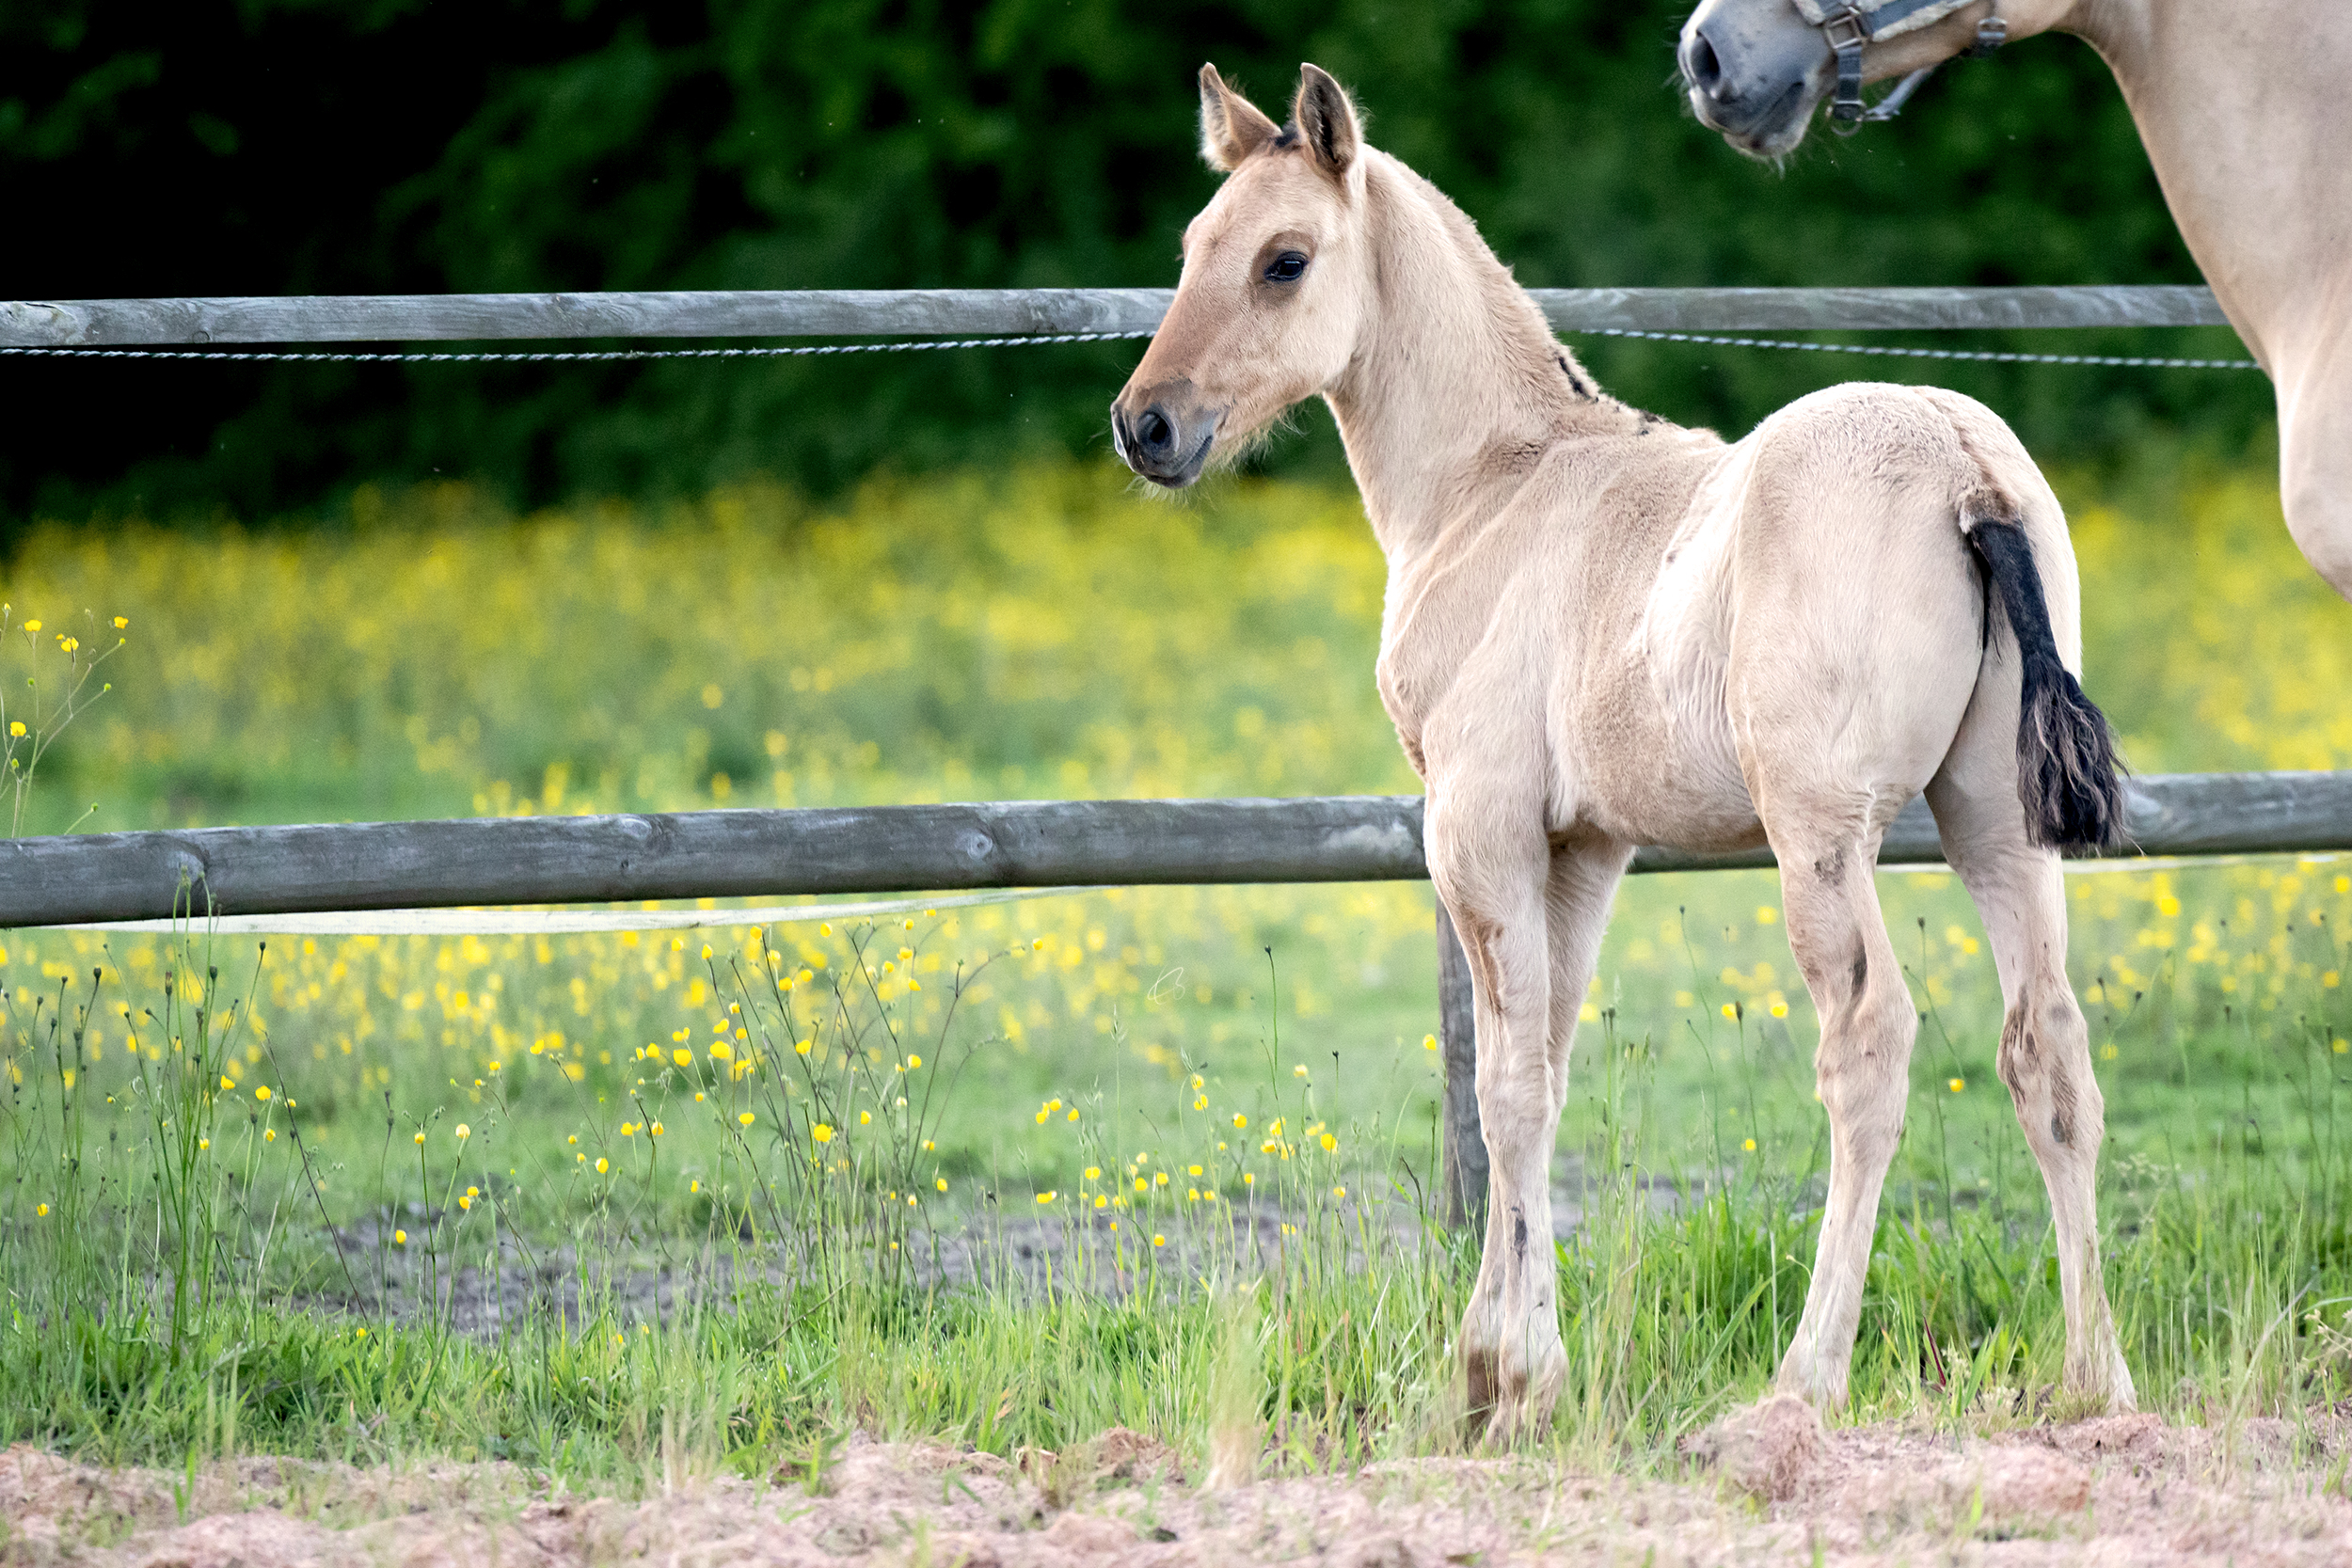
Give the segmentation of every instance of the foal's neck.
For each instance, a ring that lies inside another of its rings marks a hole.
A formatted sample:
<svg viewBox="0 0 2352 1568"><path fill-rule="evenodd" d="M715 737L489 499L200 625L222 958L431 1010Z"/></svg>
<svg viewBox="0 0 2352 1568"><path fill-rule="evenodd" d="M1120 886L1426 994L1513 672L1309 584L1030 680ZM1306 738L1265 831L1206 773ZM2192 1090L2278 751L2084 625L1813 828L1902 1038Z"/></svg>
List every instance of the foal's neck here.
<svg viewBox="0 0 2352 1568"><path fill-rule="evenodd" d="M1367 150L1364 193L1376 282L1357 357L1327 394L1376 538L1395 568L1426 553L1451 520L1482 514L1481 502L1523 476L1533 455L1565 436L1628 423L1633 416L1603 395L1551 334L1533 301L1517 286L1465 216L1433 186L1390 157Z"/></svg>

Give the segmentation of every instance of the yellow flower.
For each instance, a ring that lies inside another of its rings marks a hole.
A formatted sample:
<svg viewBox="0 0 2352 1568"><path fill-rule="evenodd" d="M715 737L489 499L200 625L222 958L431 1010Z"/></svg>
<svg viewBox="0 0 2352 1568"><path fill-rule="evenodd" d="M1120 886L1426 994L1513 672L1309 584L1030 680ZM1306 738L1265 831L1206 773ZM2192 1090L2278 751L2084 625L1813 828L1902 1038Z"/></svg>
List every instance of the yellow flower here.
<svg viewBox="0 0 2352 1568"><path fill-rule="evenodd" d="M710 1046L710 1054L714 1060L723 1061L732 1060L733 1048L726 1040L716 1040Z"/></svg>
<svg viewBox="0 0 2352 1568"><path fill-rule="evenodd" d="M425 1134L421 1130L415 1133L413 1141L418 1145L421 1145L425 1143L426 1139Z"/></svg>
<svg viewBox="0 0 2352 1568"><path fill-rule="evenodd" d="M1093 1207L1097 1210L1103 1210L1107 1208L1110 1200L1106 1196L1097 1195L1093 1200Z"/></svg>
<svg viewBox="0 0 2352 1568"><path fill-rule="evenodd" d="M919 1070L923 1065L922 1057L917 1053L910 1053L907 1064L909 1070Z"/></svg>
<svg viewBox="0 0 2352 1568"><path fill-rule="evenodd" d="M235 1087L234 1079L223 1074L220 1081L220 1086L223 1091L231 1090Z"/></svg>
<svg viewBox="0 0 2352 1568"><path fill-rule="evenodd" d="M1954 1077L1947 1080L1947 1090L1955 1095L1963 1091L1965 1086L1965 1080L1961 1077Z"/></svg>
<svg viewBox="0 0 2352 1568"><path fill-rule="evenodd" d="M597 1174L606 1174L609 1170L609 1160L600 1156L596 1162L595 1168Z"/></svg>
<svg viewBox="0 0 2352 1568"><path fill-rule="evenodd" d="M264 1085L256 1086L254 1095L257 1101L267 1102L272 1097L272 1091L268 1085Z"/></svg>
<svg viewBox="0 0 2352 1568"><path fill-rule="evenodd" d="M1739 1015L1738 1004L1726 1003L1721 1006L1720 1011L1722 1016L1727 1020L1736 1020Z"/></svg>
<svg viewBox="0 0 2352 1568"><path fill-rule="evenodd" d="M405 1228L396 1228L393 1234L394 1243L400 1245L405 1245L408 1238Z"/></svg>
<svg viewBox="0 0 2352 1568"><path fill-rule="evenodd" d="M470 1137L470 1129L468 1124L460 1123L454 1128L454 1137L461 1142Z"/></svg>
<svg viewBox="0 0 2352 1568"><path fill-rule="evenodd" d="M691 1052L683 1048L677 1048L673 1051L673 1058L675 1065L679 1067L685 1067L691 1065L692 1059Z"/></svg>
<svg viewBox="0 0 2352 1568"><path fill-rule="evenodd" d="M266 1129L264 1132L264 1142L274 1142L277 1135L275 1129Z"/></svg>
<svg viewBox="0 0 2352 1568"><path fill-rule="evenodd" d="M473 1196L470 1193L463 1196L459 1199L461 1210L469 1211L473 1200Z"/></svg>
<svg viewBox="0 0 2352 1568"><path fill-rule="evenodd" d="M1053 1203L1057 1196L1057 1191L1049 1190L1036 1195L1036 1202L1041 1205Z"/></svg>
<svg viewBox="0 0 2352 1568"><path fill-rule="evenodd" d="M1084 1169L1084 1179L1089 1181L1098 1180L1101 1175L1100 1167L1093 1165L1089 1165Z"/></svg>
<svg viewBox="0 0 2352 1568"><path fill-rule="evenodd" d="M1335 1185L1332 1190L1332 1194L1335 1198L1344 1198L1346 1195L1346 1188L1343 1185Z"/></svg>
<svg viewBox="0 0 2352 1568"><path fill-rule="evenodd" d="M1152 1245L1156 1248L1166 1245L1166 1239L1164 1234L1155 1233L1152 1238Z"/></svg>
<svg viewBox="0 0 2352 1568"><path fill-rule="evenodd" d="M1748 1152L1754 1152L1756 1147L1756 1142L1753 1138L1743 1139L1743 1149Z"/></svg>
<svg viewBox="0 0 2352 1568"><path fill-rule="evenodd" d="M1232 1119L1233 1127L1237 1129L1246 1129L1248 1125L1248 1118L1246 1115L1239 1113L1235 1113Z"/></svg>
<svg viewBox="0 0 2352 1568"><path fill-rule="evenodd" d="M1326 1131L1319 1139L1322 1148L1327 1153L1336 1151L1337 1136Z"/></svg>
<svg viewBox="0 0 2352 1568"><path fill-rule="evenodd" d="M1309 1075L1309 1070L1304 1064L1299 1064L1294 1067L1294 1077L1300 1079L1306 1079Z"/></svg>
<svg viewBox="0 0 2352 1568"><path fill-rule="evenodd" d="M658 1137L663 1134L665 1126L657 1118L651 1124L649 1131L652 1135Z"/></svg>
<svg viewBox="0 0 2352 1568"><path fill-rule="evenodd" d="M38 619L29 619L24 623L24 629L29 633L37 633L42 628L42 622Z"/></svg>
<svg viewBox="0 0 2352 1568"><path fill-rule="evenodd" d="M862 1109L859 1114L860 1125L869 1125L871 1121L870 1112Z"/></svg>
<svg viewBox="0 0 2352 1568"><path fill-rule="evenodd" d="M128 625L128 618L124 616L115 616L113 620L113 626L118 629L126 629Z"/></svg>
<svg viewBox="0 0 2352 1568"><path fill-rule="evenodd" d="M46 1217L49 1212L49 1205L44 1202L37 1205L37 1217Z"/></svg>
<svg viewBox="0 0 2352 1568"><path fill-rule="evenodd" d="M25 724L21 721L10 721L8 733L13 737L24 737L27 733Z"/></svg>
<svg viewBox="0 0 2352 1568"><path fill-rule="evenodd" d="M739 1113L737 1119L740 1125L751 1126L756 1118L754 1112L747 1110Z"/></svg>
<svg viewBox="0 0 2352 1568"><path fill-rule="evenodd" d="M811 1129L811 1136L814 1141L820 1144L829 1143L834 1135L834 1130L828 1124L820 1122L813 1125ZM749 1113L745 1113L745 1118L749 1117Z"/></svg>
<svg viewBox="0 0 2352 1568"><path fill-rule="evenodd" d="M1199 1164L1192 1164L1187 1168L1187 1175L1197 1179L1204 1175L1204 1167Z"/></svg>
<svg viewBox="0 0 2352 1568"><path fill-rule="evenodd" d="M1438 1042L1435 1034L1426 1035L1423 1042L1425 1051L1436 1052L1438 1048Z"/></svg>

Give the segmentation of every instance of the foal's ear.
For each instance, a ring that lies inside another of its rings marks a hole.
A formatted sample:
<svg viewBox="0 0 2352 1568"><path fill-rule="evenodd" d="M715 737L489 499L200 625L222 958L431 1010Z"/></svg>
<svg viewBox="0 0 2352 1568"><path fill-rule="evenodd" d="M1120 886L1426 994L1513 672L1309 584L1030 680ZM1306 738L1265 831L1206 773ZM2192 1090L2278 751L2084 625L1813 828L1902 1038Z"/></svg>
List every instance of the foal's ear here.
<svg viewBox="0 0 2352 1568"><path fill-rule="evenodd" d="M1213 64L1204 64L1200 73L1201 152L1205 162L1221 172L1231 172L1250 154L1280 134L1275 122L1225 85Z"/></svg>
<svg viewBox="0 0 2352 1568"><path fill-rule="evenodd" d="M1303 63L1297 94L1293 110L1293 119L1317 165L1333 177L1343 179L1361 150L1361 133L1357 114L1345 92L1330 75L1315 65Z"/></svg>

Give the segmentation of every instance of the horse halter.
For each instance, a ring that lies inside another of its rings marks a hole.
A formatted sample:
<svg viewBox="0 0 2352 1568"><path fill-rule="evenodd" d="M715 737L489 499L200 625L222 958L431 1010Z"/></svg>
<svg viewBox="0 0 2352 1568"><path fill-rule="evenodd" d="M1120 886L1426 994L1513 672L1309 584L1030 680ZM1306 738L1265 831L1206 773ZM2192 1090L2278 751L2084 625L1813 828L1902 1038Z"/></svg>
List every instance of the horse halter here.
<svg viewBox="0 0 2352 1568"><path fill-rule="evenodd" d="M1841 135L1852 135L1863 124L1892 120L1935 67L1930 66L1909 73L1876 105L1867 104L1862 96L1862 55L1867 44L1926 26L1965 7L1971 0L1792 0L1803 18L1821 31L1836 58L1836 85L1830 110L1831 128ZM1997 17L1997 0L1992 12L1979 22L1968 56L1977 59L1992 55L2007 39L2006 24Z"/></svg>

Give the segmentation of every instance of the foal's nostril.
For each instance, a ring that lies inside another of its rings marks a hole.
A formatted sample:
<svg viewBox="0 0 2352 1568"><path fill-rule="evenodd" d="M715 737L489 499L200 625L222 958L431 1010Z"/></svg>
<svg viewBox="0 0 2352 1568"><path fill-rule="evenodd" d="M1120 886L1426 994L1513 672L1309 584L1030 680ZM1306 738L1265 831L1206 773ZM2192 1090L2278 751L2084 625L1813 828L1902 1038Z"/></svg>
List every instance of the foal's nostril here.
<svg viewBox="0 0 2352 1568"><path fill-rule="evenodd" d="M1694 87L1712 96L1722 78L1721 63L1714 49L1702 31L1694 31L1682 44L1680 63L1685 79Z"/></svg>
<svg viewBox="0 0 2352 1568"><path fill-rule="evenodd" d="M1174 430L1170 422L1159 409L1155 407L1146 410L1136 422L1135 433L1139 446L1145 451L1156 453L1163 453L1174 444Z"/></svg>

